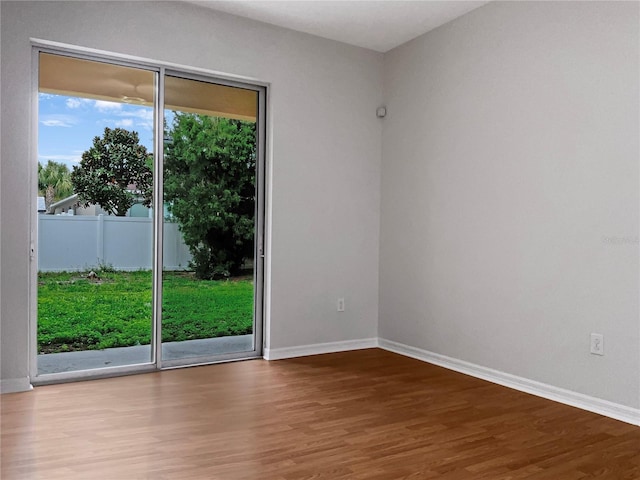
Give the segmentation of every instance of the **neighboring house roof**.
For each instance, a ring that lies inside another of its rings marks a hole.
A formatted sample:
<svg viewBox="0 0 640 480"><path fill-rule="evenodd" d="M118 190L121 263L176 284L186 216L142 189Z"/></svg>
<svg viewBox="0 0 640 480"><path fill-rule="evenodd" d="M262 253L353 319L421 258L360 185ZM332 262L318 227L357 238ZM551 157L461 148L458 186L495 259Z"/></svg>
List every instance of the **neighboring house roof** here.
<svg viewBox="0 0 640 480"><path fill-rule="evenodd" d="M78 194L74 194L70 196L60 200L57 202L51 204L49 208L49 213L54 213L57 208L64 208L72 206L78 202Z"/></svg>
<svg viewBox="0 0 640 480"><path fill-rule="evenodd" d="M57 209L62 209L74 207L78 206L80 202L78 194L74 194L70 196L51 204L47 213L50 214L55 214ZM99 207L99 212L107 213L101 208L103 207ZM38 198L43 198L42 196Z"/></svg>
<svg viewBox="0 0 640 480"><path fill-rule="evenodd" d="M46 212L46 206L45 197L41 196L38 196L37 199L37 210L39 213L42 212Z"/></svg>

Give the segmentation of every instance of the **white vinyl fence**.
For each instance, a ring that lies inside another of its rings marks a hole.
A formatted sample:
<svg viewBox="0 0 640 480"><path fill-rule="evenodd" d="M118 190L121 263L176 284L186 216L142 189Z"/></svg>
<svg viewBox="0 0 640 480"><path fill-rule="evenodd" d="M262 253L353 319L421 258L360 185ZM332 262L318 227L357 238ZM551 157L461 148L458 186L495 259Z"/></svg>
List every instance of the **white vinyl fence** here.
<svg viewBox="0 0 640 480"><path fill-rule="evenodd" d="M83 271L105 266L120 270L132 271L152 268L153 239L152 219L148 218L103 216L68 216L38 215L38 270L44 272L67 271ZM187 270L191 256L176 223L164 223L163 260L165 270Z"/></svg>

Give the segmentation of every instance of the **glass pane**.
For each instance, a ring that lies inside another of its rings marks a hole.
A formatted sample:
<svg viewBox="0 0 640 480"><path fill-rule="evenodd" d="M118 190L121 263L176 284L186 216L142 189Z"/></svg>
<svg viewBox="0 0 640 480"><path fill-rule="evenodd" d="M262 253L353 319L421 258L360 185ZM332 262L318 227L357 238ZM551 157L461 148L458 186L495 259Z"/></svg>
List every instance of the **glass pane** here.
<svg viewBox="0 0 640 480"><path fill-rule="evenodd" d="M165 209L163 270L162 359L166 361L248 352L254 350L254 261L256 190L256 116L258 95L255 91L168 76L165 80L165 127L164 194Z"/></svg>
<svg viewBox="0 0 640 480"><path fill-rule="evenodd" d="M151 212L154 100L155 72L104 63L42 53L39 60L38 192L38 374L45 374L151 362L152 302L152 217Z"/></svg>

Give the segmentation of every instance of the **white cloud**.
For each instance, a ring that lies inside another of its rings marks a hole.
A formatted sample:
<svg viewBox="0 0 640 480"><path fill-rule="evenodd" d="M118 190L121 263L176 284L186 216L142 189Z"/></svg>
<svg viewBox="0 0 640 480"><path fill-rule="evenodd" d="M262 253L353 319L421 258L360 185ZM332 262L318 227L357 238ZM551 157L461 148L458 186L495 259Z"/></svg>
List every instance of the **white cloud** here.
<svg viewBox="0 0 640 480"><path fill-rule="evenodd" d="M124 119L116 121L115 124L118 127L126 128L134 126L133 125L133 119L129 118L124 118Z"/></svg>
<svg viewBox="0 0 640 480"><path fill-rule="evenodd" d="M126 112L127 117L134 117L136 120L135 125L138 127L143 128L150 131L153 130L154 113L152 108L137 108L134 110Z"/></svg>
<svg viewBox="0 0 640 480"><path fill-rule="evenodd" d="M153 131L154 125L154 113L152 108L144 108L125 106L125 108L120 110L115 110L102 113L110 113L117 117L124 117L118 120L111 118L102 118L99 123L105 124L109 124L124 128L130 128L134 127L138 129L143 129L149 131Z"/></svg>
<svg viewBox="0 0 640 480"><path fill-rule="evenodd" d="M71 125L66 123L61 120L49 119L51 120L44 120L40 122L45 126L54 127L71 127Z"/></svg>
<svg viewBox="0 0 640 480"><path fill-rule="evenodd" d="M125 115L138 118L148 121L153 121L154 115L153 109L149 108L140 108L133 110L125 113L127 114Z"/></svg>
<svg viewBox="0 0 640 480"><path fill-rule="evenodd" d="M81 100L74 98L68 98L66 102L66 106L71 109L79 108L81 106L82 102L79 101Z"/></svg>
<svg viewBox="0 0 640 480"><path fill-rule="evenodd" d="M108 125L135 130L139 132L142 130L152 132L154 128L154 113L153 108L148 108L142 107L103 101L95 101L96 108L107 117L96 120L97 125Z"/></svg>
<svg viewBox="0 0 640 480"><path fill-rule="evenodd" d="M98 111L103 112L110 112L119 111L123 108L121 103L105 101L101 100L94 100L94 106Z"/></svg>
<svg viewBox="0 0 640 480"><path fill-rule="evenodd" d="M40 91L39 95L39 99L42 100L47 100L53 98L54 96L53 94L41 93Z"/></svg>
<svg viewBox="0 0 640 480"><path fill-rule="evenodd" d="M40 119L40 123L45 126L52 127L71 127L78 123L76 118L74 116L57 114L51 114L49 115L43 115Z"/></svg>
<svg viewBox="0 0 640 480"><path fill-rule="evenodd" d="M80 107L84 104L91 102L91 100L87 99L72 97L73 98L69 98L65 101L66 105L69 109L76 109Z"/></svg>
<svg viewBox="0 0 640 480"><path fill-rule="evenodd" d="M154 126L152 121L148 122L136 122L136 126L144 129L150 131L152 131Z"/></svg>

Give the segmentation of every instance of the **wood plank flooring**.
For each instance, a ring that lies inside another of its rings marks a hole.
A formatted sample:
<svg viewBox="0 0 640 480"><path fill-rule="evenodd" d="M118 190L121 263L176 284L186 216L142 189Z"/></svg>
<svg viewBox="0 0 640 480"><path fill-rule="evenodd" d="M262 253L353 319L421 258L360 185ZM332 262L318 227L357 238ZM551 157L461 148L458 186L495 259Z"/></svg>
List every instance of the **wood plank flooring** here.
<svg viewBox="0 0 640 480"><path fill-rule="evenodd" d="M126 479L232 480L365 479L520 480L640 479L640 428L509 389L378 349L372 349L271 362L259 360L184 369L104 380L40 387L31 392L1 396L1 479L23 479Z"/></svg>

